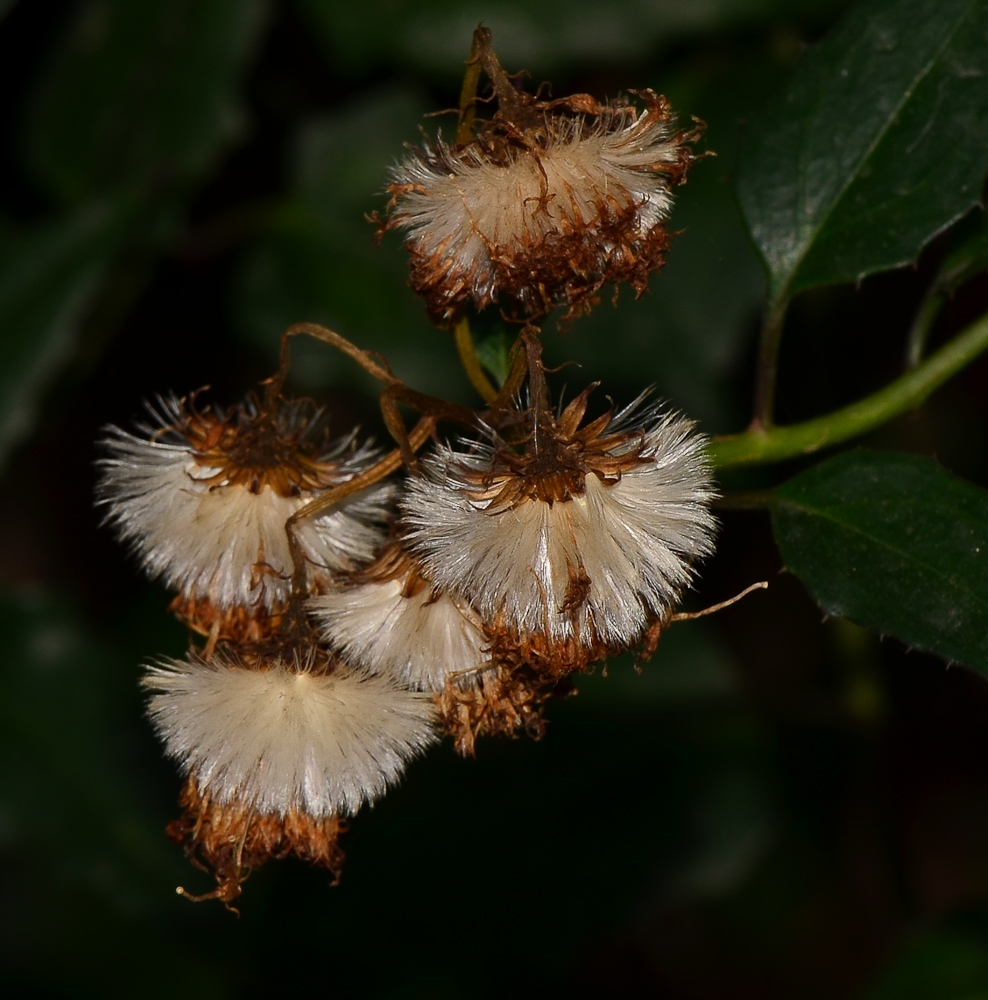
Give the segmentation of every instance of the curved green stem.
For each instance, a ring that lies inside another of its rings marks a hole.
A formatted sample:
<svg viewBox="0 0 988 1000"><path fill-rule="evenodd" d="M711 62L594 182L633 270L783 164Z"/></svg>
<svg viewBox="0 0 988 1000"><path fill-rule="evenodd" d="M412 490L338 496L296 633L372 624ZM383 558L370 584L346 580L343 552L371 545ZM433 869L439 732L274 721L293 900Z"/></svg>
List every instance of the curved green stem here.
<svg viewBox="0 0 988 1000"><path fill-rule="evenodd" d="M988 348L988 313L916 367L873 395L827 415L799 424L762 430L751 429L741 434L714 439L709 448L711 460L717 468L774 463L829 447L867 432L918 406L934 391Z"/></svg>
<svg viewBox="0 0 988 1000"><path fill-rule="evenodd" d="M470 55L467 61L461 90L459 106L459 116L456 140L461 143L469 141L473 135L473 127L476 116L477 89L482 70L481 54L486 44L490 44L490 30L478 26L473 35Z"/></svg>
<svg viewBox="0 0 988 1000"><path fill-rule="evenodd" d="M905 366L907 370L915 368L920 362L926 350L927 344L935 322L945 299L944 293L939 288L934 288L928 294L921 305L909 333L905 356Z"/></svg>
<svg viewBox="0 0 988 1000"><path fill-rule="evenodd" d="M465 317L457 322L454 329L455 342L461 363L471 383L487 404L491 403L498 395L498 390L487 377L477 356L469 322Z"/></svg>

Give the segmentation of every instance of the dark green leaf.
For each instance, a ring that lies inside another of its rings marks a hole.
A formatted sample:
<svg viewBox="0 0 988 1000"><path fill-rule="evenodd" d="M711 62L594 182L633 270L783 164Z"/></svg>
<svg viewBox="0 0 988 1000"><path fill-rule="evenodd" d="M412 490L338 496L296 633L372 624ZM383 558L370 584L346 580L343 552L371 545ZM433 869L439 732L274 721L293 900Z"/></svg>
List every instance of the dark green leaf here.
<svg viewBox="0 0 988 1000"><path fill-rule="evenodd" d="M133 215L129 201L112 202L92 203L70 215L22 234L4 236L0 241L0 387L0 465L12 446L32 430L42 392L71 354L79 326L113 255L119 250Z"/></svg>
<svg viewBox="0 0 988 1000"><path fill-rule="evenodd" d="M837 32L808 53L796 70L789 86L760 118L751 121L737 184L745 217L770 275L770 301L776 306L801 289L823 284L857 280L868 274L910 263L930 238L978 203L988 162L988 74L984 57L988 43L988 5L981 0L872 0L855 8Z"/></svg>
<svg viewBox="0 0 988 1000"><path fill-rule="evenodd" d="M237 134L243 124L234 92L261 25L263 0L88 0L61 41L40 82L26 136L27 155L43 184L59 199L71 203L101 191L136 184L158 187L195 178L208 166L220 146Z"/></svg>
<svg viewBox="0 0 988 1000"><path fill-rule="evenodd" d="M788 569L801 577L826 614L848 618L860 624L897 637L912 645L988 673L988 492L955 478L931 459L899 453L858 450L840 454L795 477L774 492L773 517L775 535Z"/></svg>

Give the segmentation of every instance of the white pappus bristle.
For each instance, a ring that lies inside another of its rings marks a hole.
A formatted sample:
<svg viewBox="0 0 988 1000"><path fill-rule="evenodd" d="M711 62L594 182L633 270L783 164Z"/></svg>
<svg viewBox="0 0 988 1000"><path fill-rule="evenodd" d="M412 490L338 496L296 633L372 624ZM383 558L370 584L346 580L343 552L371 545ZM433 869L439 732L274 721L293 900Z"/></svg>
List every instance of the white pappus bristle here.
<svg viewBox="0 0 988 1000"><path fill-rule="evenodd" d="M147 572L188 598L207 598L221 608L261 605L269 609L289 598L292 563L285 526L287 519L319 494L303 488L286 497L264 482L256 490L241 481L223 481L223 467L204 465L187 439L177 429L184 416L181 400L167 399L160 402L161 414L151 409L156 425L141 426L141 437L110 426L102 442L109 456L101 460L102 476L98 489L99 503L108 507L107 519L141 559ZM330 512L297 522L296 532L311 575L345 571L371 559L381 541L393 490L383 484L346 499ZM332 447L326 461L338 463L336 482L344 482L374 462L375 453L367 448L347 450L347 440Z"/></svg>
<svg viewBox="0 0 988 1000"><path fill-rule="evenodd" d="M473 275L475 296L489 298L496 275L489 247L538 246L554 233L592 227L604 204L617 211L636 210L630 230L641 236L667 217L673 201L666 177L655 172L655 164L676 163L680 147L671 137L671 126L656 127L643 136L636 120L617 130L581 135L578 124L561 131L544 151L517 155L506 165L492 164L473 146L459 159L440 145L440 156L409 156L393 173L394 182L409 185L410 191L400 199L400 220L422 253L442 253L451 269ZM545 190L553 194L545 205Z"/></svg>
<svg viewBox="0 0 988 1000"><path fill-rule="evenodd" d="M152 693L148 711L169 755L197 780L201 795L207 792L220 804L239 803L263 813L285 814L295 808L315 817L354 814L361 805L373 802L398 780L407 762L434 741L434 707L428 696L401 689L387 679L340 668L329 675L289 669L277 659L264 669L245 669L231 659L204 661L193 654L187 661L169 661L150 667L141 684Z"/></svg>
<svg viewBox="0 0 988 1000"><path fill-rule="evenodd" d="M449 594L424 588L410 596L404 596L404 579L394 579L345 587L311 599L309 605L327 643L342 654L348 663L397 678L403 683L422 690L441 691L450 677L463 684L476 683L480 671L490 660L485 651L485 637L476 615L463 600Z"/></svg>
<svg viewBox="0 0 988 1000"><path fill-rule="evenodd" d="M393 206L386 228L401 228L413 256L412 283L438 321L447 322L469 297L479 310L497 301L514 300L530 315L538 315L554 304L588 305L603 283L629 281L640 295L650 272L661 266L669 242L664 226L673 202L671 187L683 174L691 155L684 144L692 139L676 132L664 99L645 91L647 109L638 114L630 107L603 106L591 125L586 117L542 112L543 135L508 139L498 129L511 131L503 122L475 141L450 147L441 140L410 153L392 172Z"/></svg>
<svg viewBox="0 0 988 1000"><path fill-rule="evenodd" d="M481 449L468 454L442 448L424 462L427 476L410 480L402 512L409 527L408 542L435 583L467 598L489 624L501 615L506 624L524 634L545 634L556 640L576 639L588 645L595 637L608 645L623 646L635 642L652 619L667 616L692 578L692 563L712 551L716 523L708 508L715 495L705 451L706 438L694 433L691 421L665 414L644 432L640 457L647 460L622 473L617 483L604 483L593 472L585 475L583 495L552 503L530 498L511 506L491 507L491 500L475 500L476 483L463 480L457 468L483 473L492 456ZM587 581L586 592L573 602L573 578Z"/></svg>

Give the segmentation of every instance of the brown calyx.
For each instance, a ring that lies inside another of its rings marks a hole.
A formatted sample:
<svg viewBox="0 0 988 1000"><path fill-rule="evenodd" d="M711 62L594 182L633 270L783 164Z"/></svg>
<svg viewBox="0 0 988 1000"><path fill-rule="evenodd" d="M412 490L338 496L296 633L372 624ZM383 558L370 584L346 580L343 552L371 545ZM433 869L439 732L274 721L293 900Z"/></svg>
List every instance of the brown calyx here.
<svg viewBox="0 0 988 1000"><path fill-rule="evenodd" d="M235 658L246 669L266 669L274 659L281 662L289 669L298 663L298 669L310 673L332 673L338 663L320 644L318 633L305 611L304 603L288 601L270 610L259 602L249 607L239 605L229 608L222 608L207 598L188 597L179 594L170 603L169 610L193 631L208 640L204 654L206 660L211 659L215 651L226 646L235 650Z"/></svg>
<svg viewBox="0 0 988 1000"><path fill-rule="evenodd" d="M577 673L586 672L595 664L620 651L609 647L594 636L589 643L581 642L578 638L570 637L565 639L553 638L542 632L522 633L506 627L503 622L499 621L487 628L490 653L493 662L505 664L511 671L528 670L542 685L553 685ZM560 611L571 611L575 619L586 601L588 578L576 576L566 594L566 604Z"/></svg>
<svg viewBox="0 0 988 1000"><path fill-rule="evenodd" d="M424 299L429 318L437 326L444 329L455 325L469 302L479 311L498 303L505 319L513 323L536 320L561 304L567 307L559 322L564 325L589 312L598 304L603 287L614 284L614 299L622 282L631 285L637 299L647 290L649 276L663 266L672 238L662 222L644 234L634 232L639 209L633 201L619 209L607 204L597 204L598 215L591 227L559 228L534 241L524 234L508 243L488 243L487 249L492 280L478 281L479 265L468 271L450 269L447 257L412 237L406 244L410 257L410 286ZM399 215L385 225L386 229L402 222Z"/></svg>
<svg viewBox="0 0 988 1000"><path fill-rule="evenodd" d="M328 436L316 412L305 414L298 404L285 404L283 409L269 409L252 398L246 404L234 408L226 415L207 407L199 411L190 400L185 421L177 430L186 437L193 451L193 458L200 467L218 469L213 476L198 481L218 486L241 485L256 494L269 487L283 497L297 497L303 493L324 490L341 481L337 463L320 461L319 456L325 451Z"/></svg>
<svg viewBox="0 0 988 1000"><path fill-rule="evenodd" d="M243 882L251 872L270 860L293 856L329 869L335 876L333 884L338 883L345 855L337 840L347 825L337 816L315 817L297 810L290 810L286 815L258 814L250 807L240 803L218 804L207 793L201 793L194 776L189 776L178 803L183 809L182 817L168 824L165 831L172 842L182 846L190 861L203 871L212 871L217 883L216 890L196 897L180 889L180 893L195 901L218 899L228 906L241 895Z"/></svg>
<svg viewBox="0 0 988 1000"><path fill-rule="evenodd" d="M570 402L558 417L551 414L547 405L536 401L524 415L526 431L521 452L505 446L498 449L494 457L491 470L481 472L466 466L457 468L457 475L478 486L468 492L473 500L489 500L488 511L511 508L525 501L537 500L550 504L567 501L584 494L587 475L594 474L605 486L617 483L625 472L651 461L641 455L645 437L641 431L606 432L613 419L612 409L581 428L591 393L597 384L586 389Z"/></svg>
<svg viewBox="0 0 988 1000"><path fill-rule="evenodd" d="M499 734L513 737L522 729L532 738L538 740L544 735L546 726L542 713L545 702L554 695L567 692L554 690L523 667L513 669L498 664L481 672L477 687L460 687L456 678L450 678L436 700L446 731L454 738L456 752L465 757L475 757L475 743L478 736Z"/></svg>
<svg viewBox="0 0 988 1000"><path fill-rule="evenodd" d="M269 611L261 603L251 607L236 606L231 608L221 608L207 598L187 597L179 594L172 601L168 609L195 632L212 640L236 644L265 642L273 638L281 628L285 610Z"/></svg>

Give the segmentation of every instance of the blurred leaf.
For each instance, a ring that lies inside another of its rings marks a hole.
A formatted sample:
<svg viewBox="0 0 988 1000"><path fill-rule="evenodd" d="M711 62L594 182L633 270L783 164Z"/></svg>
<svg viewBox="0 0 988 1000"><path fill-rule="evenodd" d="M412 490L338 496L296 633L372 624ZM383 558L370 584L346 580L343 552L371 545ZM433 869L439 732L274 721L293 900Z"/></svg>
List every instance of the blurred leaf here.
<svg viewBox="0 0 988 1000"><path fill-rule="evenodd" d="M15 853L30 859L53 880L66 880L125 909L146 903L148 891L158 892L162 868L180 870L146 814L133 766L135 749L124 746L143 726L135 670L121 670L121 651L109 648L89 633L71 610L40 590L0 594L0 622L8 651L3 670L5 696L0 707L0 764L6 778L0 796L0 846L6 854ZM73 837L65 837L65 817L71 817Z"/></svg>
<svg viewBox="0 0 988 1000"><path fill-rule="evenodd" d="M612 711L617 708L630 713L650 715L663 710L674 710L728 701L738 693L736 666L728 649L716 641L714 631L696 622L676 625L664 631L657 651L650 661L639 666L631 654L622 655L588 676L579 678L577 710Z"/></svg>
<svg viewBox="0 0 988 1000"><path fill-rule="evenodd" d="M39 82L25 137L26 154L49 193L64 202L73 203L95 193L136 184L156 188L193 179L207 168L219 149L242 129L242 116L235 92L263 21L264 0L87 0L63 37Z"/></svg>
<svg viewBox="0 0 988 1000"><path fill-rule="evenodd" d="M80 324L115 253L120 249L133 217L131 201L119 198L111 202L92 203L67 216L22 233L6 234L0 238L0 383L0 465L4 462L12 446L31 431L37 418L41 395L71 354Z"/></svg>
<svg viewBox="0 0 988 1000"><path fill-rule="evenodd" d="M481 22L492 30L499 57L509 71L528 69L537 82L566 63L621 62L649 57L657 44L668 44L685 36L781 18L805 17L845 6L843 0L685 0L654 3L641 0L617 0L606 5L568 0L544 0L536 4L523 0L375 0L361 4L345 4L330 0L295 0L300 9L326 47L333 61L351 71L398 64L432 71L450 79L458 77L469 52L472 33Z"/></svg>
<svg viewBox="0 0 988 1000"><path fill-rule="evenodd" d="M978 0L873 0L856 7L833 35L810 51L796 69L789 87L750 128L737 182L744 215L770 275L770 301L776 307L797 291L816 285L858 280L867 274L909 264L932 237L977 204L988 163L988 74L985 69L988 5Z"/></svg>
<svg viewBox="0 0 988 1000"><path fill-rule="evenodd" d="M160 778L178 784L168 764L155 771L158 761L136 683L136 667L123 647L139 637L125 628L111 645L94 635L71 609L41 590L0 593L0 621L6 653L2 666L4 694L0 707L0 875L6 892L0 950L3 981L32 982L31 996L101 996L125 981L143 997L173 997L187 991L221 998L234 995L209 948L184 947L182 941L191 913L172 928L163 920L177 907L172 888L188 871L180 852L167 842L151 799L158 797Z"/></svg>
<svg viewBox="0 0 988 1000"><path fill-rule="evenodd" d="M436 331L428 322L421 304L407 287L408 257L399 238L392 235L377 246L365 215L374 208L384 208L388 166L401 153L404 141L415 138L425 104L395 87L362 96L336 114L313 119L301 129L295 146L292 193L277 213L270 233L246 256L234 281L234 311L244 335L269 356L275 358L279 333L292 322L313 321L332 327L361 346L384 352L396 373L420 390L453 397L456 385L464 385L451 334ZM322 345L293 345L293 379L308 389L341 379L357 381L369 389L375 384L356 370L352 362Z"/></svg>
<svg viewBox="0 0 988 1000"><path fill-rule="evenodd" d="M800 577L827 614L851 619L859 624L896 636L911 645L988 673L988 493L952 476L931 459L899 453L859 450L842 453L793 478L775 491L773 509L774 532L788 569Z"/></svg>
<svg viewBox="0 0 988 1000"><path fill-rule="evenodd" d="M983 940L950 930L941 930L934 933L906 950L885 970L877 984L863 994L861 1000L950 1000L986 1000L988 996L988 950Z"/></svg>
<svg viewBox="0 0 988 1000"><path fill-rule="evenodd" d="M722 895L740 888L764 858L778 835L778 820L764 769L742 761L733 767L725 764L706 787L698 788L693 806L692 838L693 851L678 867L667 889L673 897L693 900L697 897Z"/></svg>

